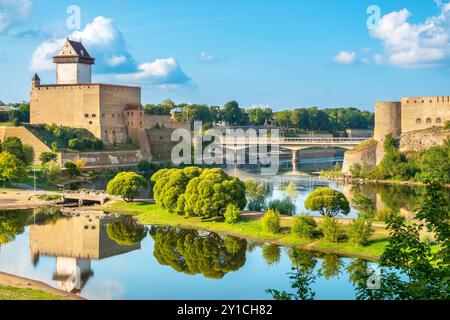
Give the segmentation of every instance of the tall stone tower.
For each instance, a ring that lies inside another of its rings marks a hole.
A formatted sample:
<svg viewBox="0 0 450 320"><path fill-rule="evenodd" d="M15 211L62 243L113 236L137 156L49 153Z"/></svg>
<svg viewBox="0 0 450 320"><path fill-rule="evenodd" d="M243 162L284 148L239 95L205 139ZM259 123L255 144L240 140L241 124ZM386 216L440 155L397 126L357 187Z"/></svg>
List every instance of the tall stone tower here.
<svg viewBox="0 0 450 320"><path fill-rule="evenodd" d="M67 38L63 46L58 55L53 58L53 60L57 67L57 77L56 82L58 85L71 84L91 84L91 67L94 63L95 60L92 58L84 47L81 42L72 41Z"/></svg>

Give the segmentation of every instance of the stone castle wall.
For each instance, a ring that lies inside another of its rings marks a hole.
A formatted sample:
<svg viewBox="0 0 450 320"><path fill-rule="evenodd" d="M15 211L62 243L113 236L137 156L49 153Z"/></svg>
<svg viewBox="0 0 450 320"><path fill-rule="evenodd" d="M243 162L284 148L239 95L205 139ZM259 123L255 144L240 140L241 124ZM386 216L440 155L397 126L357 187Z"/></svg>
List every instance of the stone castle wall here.
<svg viewBox="0 0 450 320"><path fill-rule="evenodd" d="M96 84L85 84L81 85L45 85L33 86L30 99L31 121L32 124L57 124L63 126L81 128L87 129L97 137L107 143L126 143L128 139L128 135L127 120L123 111L125 107L128 103L135 103L140 104L141 100L141 89L136 87Z"/></svg>
<svg viewBox="0 0 450 320"><path fill-rule="evenodd" d="M96 168L115 167L136 165L145 158L140 150L132 150L130 151L112 151L94 152L72 153L65 153L61 154L61 164L63 168L68 161L74 162L78 160L84 160L86 168Z"/></svg>
<svg viewBox="0 0 450 320"><path fill-rule="evenodd" d="M449 131L443 129L444 124L450 120L450 96L440 96L438 97L416 97L402 98L400 102L380 102L376 104L375 119L375 129L374 138L377 143L376 148L369 148L365 149L357 148L353 151L347 151L344 158L343 173L348 175L351 168L356 162L369 168L375 167L384 159L384 142L386 135L391 134L396 138L400 140L400 152L419 151L423 151L433 146L441 145L445 139L449 136Z"/></svg>
<svg viewBox="0 0 450 320"><path fill-rule="evenodd" d="M444 97L421 97L405 98L401 99L402 108L401 127L403 133L435 127L443 126L448 121L450 121L450 99L449 95Z"/></svg>
<svg viewBox="0 0 450 320"><path fill-rule="evenodd" d="M397 102L379 102L376 104L375 119L375 124L374 139L378 141L383 141L388 134L393 134L394 137L399 137L401 133L401 118L402 114L401 103Z"/></svg>

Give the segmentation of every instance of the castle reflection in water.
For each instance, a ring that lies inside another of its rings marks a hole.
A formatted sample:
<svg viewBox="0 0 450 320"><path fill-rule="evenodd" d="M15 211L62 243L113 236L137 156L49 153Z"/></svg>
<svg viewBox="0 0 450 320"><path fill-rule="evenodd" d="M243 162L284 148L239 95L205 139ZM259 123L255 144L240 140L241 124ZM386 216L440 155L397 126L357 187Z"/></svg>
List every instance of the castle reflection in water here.
<svg viewBox="0 0 450 320"><path fill-rule="evenodd" d="M62 218L53 223L42 225L30 225L29 234L31 258L34 264L37 264L40 256L56 257L56 270L52 279L59 283L60 288L67 292L79 294L89 280L94 274L91 268L91 260L101 260L110 257L119 255L140 249L140 243L131 245L119 245L108 237L106 228L108 224L121 219L120 217L106 215L101 212L92 212L81 214L73 214L69 217Z"/></svg>

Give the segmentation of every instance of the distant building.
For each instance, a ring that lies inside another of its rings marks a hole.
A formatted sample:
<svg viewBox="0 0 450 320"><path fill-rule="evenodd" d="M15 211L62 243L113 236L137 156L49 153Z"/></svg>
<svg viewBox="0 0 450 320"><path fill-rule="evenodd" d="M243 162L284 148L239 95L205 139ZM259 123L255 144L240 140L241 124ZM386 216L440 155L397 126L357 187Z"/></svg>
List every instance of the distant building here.
<svg viewBox="0 0 450 320"><path fill-rule="evenodd" d="M350 138L372 138L373 136L373 131L371 130L352 129L351 129L347 129L346 132L347 136Z"/></svg>

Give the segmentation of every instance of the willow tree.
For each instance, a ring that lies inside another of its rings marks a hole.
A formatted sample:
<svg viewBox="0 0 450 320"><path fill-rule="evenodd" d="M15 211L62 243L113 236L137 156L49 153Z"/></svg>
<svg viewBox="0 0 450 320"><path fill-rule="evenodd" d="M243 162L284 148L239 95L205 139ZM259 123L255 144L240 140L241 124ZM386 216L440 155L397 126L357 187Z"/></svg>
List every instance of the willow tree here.
<svg viewBox="0 0 450 320"><path fill-rule="evenodd" d="M182 169L165 169L159 171L152 176L151 181L153 188L154 197L158 205L166 209L172 213L176 211L178 198L184 194L187 186L190 181L201 174L202 170L196 167L189 167Z"/></svg>
<svg viewBox="0 0 450 320"><path fill-rule="evenodd" d="M177 212L186 214L188 216L198 216L207 218L214 217L219 215L223 216L228 205L233 204L241 210L245 209L247 202L245 194L245 184L237 178L228 176L223 170L217 168L215 169L204 169L200 175L190 180L185 192L179 199L177 205Z"/></svg>

